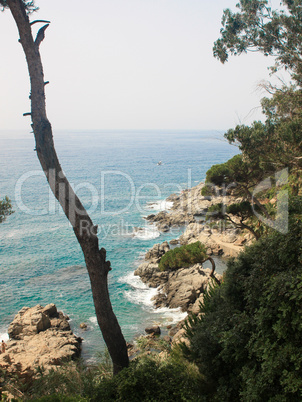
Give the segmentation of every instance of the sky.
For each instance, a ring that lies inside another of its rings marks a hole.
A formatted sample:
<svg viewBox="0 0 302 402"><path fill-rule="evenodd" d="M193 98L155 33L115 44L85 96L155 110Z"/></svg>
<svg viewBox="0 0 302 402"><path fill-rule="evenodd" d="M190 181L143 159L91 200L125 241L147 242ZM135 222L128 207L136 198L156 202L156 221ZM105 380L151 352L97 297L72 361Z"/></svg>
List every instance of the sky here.
<svg viewBox="0 0 302 402"><path fill-rule="evenodd" d="M270 79L267 67L273 64L273 60L257 53L233 57L224 65L212 56L213 43L219 36L223 9L228 8L235 10L236 0L91 0L87 3L78 0L58 2L35 0L40 10L29 18L51 20L50 24L40 48L44 68L45 80L51 82L46 88L46 101L48 117L54 129L102 130L179 129L205 130L212 129L225 130L239 124L248 124L261 118L260 99L266 94L258 87L261 81ZM0 68L0 130L17 129L29 129L31 118L21 116L30 111L29 94L29 79L24 55L18 40L18 33L10 12L7 10L0 14L1 59ZM36 24L32 26L35 32L40 27Z"/></svg>

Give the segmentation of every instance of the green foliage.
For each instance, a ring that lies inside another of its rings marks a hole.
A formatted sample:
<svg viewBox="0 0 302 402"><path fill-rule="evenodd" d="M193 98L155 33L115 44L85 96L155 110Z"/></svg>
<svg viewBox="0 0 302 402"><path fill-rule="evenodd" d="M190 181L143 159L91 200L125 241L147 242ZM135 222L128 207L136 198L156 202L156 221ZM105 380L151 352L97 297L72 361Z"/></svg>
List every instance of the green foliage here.
<svg viewBox="0 0 302 402"><path fill-rule="evenodd" d="M232 191L239 195L245 194L247 190L254 187L258 182L262 180L266 173L266 171L257 163L245 161L242 154L238 154L231 158L226 163L214 165L206 172L206 184L208 187L213 186L220 186L224 185L226 191Z"/></svg>
<svg viewBox="0 0 302 402"><path fill-rule="evenodd" d="M176 270L180 268L187 267L197 263L202 263L208 258L206 252L205 246L198 241L198 242L193 243L186 245L170 250L162 256L159 264L159 268L161 271L170 270Z"/></svg>
<svg viewBox="0 0 302 402"><path fill-rule="evenodd" d="M136 339L136 345L140 351L141 352L150 351L150 350L158 352L163 351L170 352L171 350L171 344L160 337L156 336L157 337L152 337L140 336L140 337Z"/></svg>
<svg viewBox="0 0 302 402"><path fill-rule="evenodd" d="M30 395L30 399L45 401L75 401L77 397L79 401L84 401L86 396L90 394L94 388L95 384L95 374L103 373L97 368L86 369L82 364L77 365L71 364L67 364L52 370L46 373L42 368L39 368L37 373L38 375L36 380L34 380L32 385L27 393ZM53 398L62 398L60 399L51 399Z"/></svg>
<svg viewBox="0 0 302 402"><path fill-rule="evenodd" d="M209 220L210 218L219 219L223 219L225 214L223 212L225 211L225 207L224 204L220 203L216 204L213 204L208 208L206 216L206 220Z"/></svg>
<svg viewBox="0 0 302 402"><path fill-rule="evenodd" d="M116 376L109 380L103 381L96 390L91 400L97 402L102 400L107 401L127 401L131 402L152 401L202 401L201 377L195 370L191 370L186 363L169 359L161 361L150 357L148 358L143 358L133 361L128 368L124 369Z"/></svg>
<svg viewBox="0 0 302 402"><path fill-rule="evenodd" d="M25 11L26 9L27 14L29 14L33 12L38 10L38 7L35 6L35 2L33 1L28 1L22 0L22 2L24 5ZM0 4L2 7L2 11L7 8L9 8L8 3L7 5L7 0L0 0Z"/></svg>
<svg viewBox="0 0 302 402"><path fill-rule="evenodd" d="M268 6L269 2L266 0L241 0L237 6L240 12L234 13L229 9L224 10L222 21L221 37L215 42L213 50L214 55L223 63L227 62L229 54L239 55L248 51L259 51L266 55L271 55L276 57L276 62L271 71L275 71L280 67L284 67L292 71L296 80L301 82L302 64L302 17L301 2L296 0L283 0L281 10L273 10Z"/></svg>
<svg viewBox="0 0 302 402"><path fill-rule="evenodd" d="M206 183L213 183L214 185L221 186L226 183L230 175L230 171L226 162L222 164L218 164L214 165L207 171L206 176Z"/></svg>
<svg viewBox="0 0 302 402"><path fill-rule="evenodd" d="M206 197L214 195L213 194L213 190L211 184L210 187L207 183L203 186L205 187L202 187L201 191L201 195Z"/></svg>
<svg viewBox="0 0 302 402"><path fill-rule="evenodd" d="M5 220L7 216L11 215L14 211L12 210L12 206L10 201L8 197L6 197L1 201L0 199L0 223L1 223Z"/></svg>
<svg viewBox="0 0 302 402"><path fill-rule="evenodd" d="M71 396L59 394L51 394L53 395L44 396L35 400L35 402L86 402L90 401L86 398L83 398L79 396Z"/></svg>
<svg viewBox="0 0 302 402"><path fill-rule="evenodd" d="M230 129L225 135L229 142L237 144L243 153L247 163L256 163L268 174L275 171L280 170L286 167L293 171L302 168L302 164L299 158L302 153L302 136L301 131L302 117L293 119L286 119L279 116L271 110L269 113L266 109L267 119L265 123L258 122L254 122L250 127L242 125L238 125L235 129ZM268 103L264 98L263 103Z"/></svg>
<svg viewBox="0 0 302 402"><path fill-rule="evenodd" d="M231 214L241 218L243 220L247 219L253 215L253 210L251 205L249 201L243 201L239 203L234 203L226 206L225 204L220 203L212 205L209 207L207 212L206 219L213 217L218 219L222 219L224 218L229 214Z"/></svg>
<svg viewBox="0 0 302 402"><path fill-rule="evenodd" d="M197 363L209 386L208 395L210 400L225 401L235 400L254 401L294 401L302 400L302 327L301 323L302 309L302 228L301 216L302 206L301 197L296 197L290 204L290 230L286 235L274 231L248 248L235 260L230 260L223 284L210 290L201 307L201 315L187 327L187 334L191 342L190 348L184 348L190 359Z"/></svg>
<svg viewBox="0 0 302 402"><path fill-rule="evenodd" d="M246 200L239 203L234 203L226 206L225 204L220 203L209 206L206 216L206 221L212 218L215 220L219 219L223 219L229 221L234 227L242 229L246 229L250 231L257 240L260 236L261 232L263 232L263 228L259 221L257 221L257 229L253 227L255 219L254 214L254 210L260 212L259 208L256 204L252 207L249 201ZM234 216L240 219L234 220ZM274 212L272 209L272 215Z"/></svg>
<svg viewBox="0 0 302 402"><path fill-rule="evenodd" d="M226 212L231 214L240 216L247 217L251 216L253 212L252 209L250 202L246 201L245 201L238 203L234 203L227 206Z"/></svg>
<svg viewBox="0 0 302 402"><path fill-rule="evenodd" d="M22 400L32 400L42 402L70 402L77 401L81 402L118 401L188 401L204 401L202 396L204 383L196 367L183 358L184 357L176 351L162 359L157 355L140 357L131 362L129 368L124 369L114 377L103 372L103 364L90 368L86 368L82 366L67 365L45 374L42 370L40 380L35 380L30 391L26 393Z"/></svg>

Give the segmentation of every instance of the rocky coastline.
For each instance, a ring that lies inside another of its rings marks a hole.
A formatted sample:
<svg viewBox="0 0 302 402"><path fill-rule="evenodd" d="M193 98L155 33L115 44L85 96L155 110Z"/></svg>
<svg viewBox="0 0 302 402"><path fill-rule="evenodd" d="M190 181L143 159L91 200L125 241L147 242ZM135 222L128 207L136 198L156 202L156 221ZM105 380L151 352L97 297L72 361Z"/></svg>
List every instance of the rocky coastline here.
<svg viewBox="0 0 302 402"><path fill-rule="evenodd" d="M213 279L213 269L205 268L199 263L186 268L181 268L175 271L159 271L159 264L161 257L169 250L180 245L184 245L199 241L205 245L208 256L236 256L248 244L252 242L251 234L232 227L223 227L219 222L210 225L204 218L210 206L223 202L227 204L239 201L230 195L226 200L219 196L211 198L201 196L202 182L196 186L179 194L173 194L166 199L173 205L170 210L149 215L145 218L148 223L155 225L160 232L169 232L175 227L185 226L184 232L179 238L154 245L145 255L144 260L136 270L134 274L150 287L157 288L157 293L153 300L155 308L167 307L172 308L179 308L184 312L198 314L200 304ZM5 351L0 354L0 367L10 375L17 375L20 380L28 383L37 373L37 367L41 368L46 372L80 356L82 339L73 334L70 328L68 316L59 311L53 303L46 306L23 307L17 314L8 329L9 339L6 343ZM168 342L174 344L185 340L184 335L183 322L179 322L176 326L168 326L163 337ZM161 330L156 324L146 328L146 338L161 334ZM137 348L129 343L129 356L137 354ZM222 276L214 272L216 280L221 280Z"/></svg>
<svg viewBox="0 0 302 402"><path fill-rule="evenodd" d="M181 245L185 245L199 241L206 246L208 256L236 257L244 247L252 242L252 237L250 233L221 222L207 222L205 217L209 208L213 205L223 203L227 205L242 201L230 195L226 197L219 196L213 197L205 197L201 195L201 190L204 184L200 182L198 185L179 194L172 194L165 200L173 204L171 209L154 214L149 215L145 218L148 223L155 225L158 230L165 233L171 231L176 227L184 226L186 231L177 239L173 239L169 243L166 241L160 244L155 244L145 255L144 260L135 271L134 275L139 276L142 281L150 287L157 288L158 292L153 299L155 308L165 307L178 308L185 312L198 314L200 301L202 302L205 292L209 287L213 279L212 270L205 268L200 263L187 268L181 268L175 271L160 271L159 264L162 256L172 248ZM216 279L221 280L221 275L214 273Z"/></svg>

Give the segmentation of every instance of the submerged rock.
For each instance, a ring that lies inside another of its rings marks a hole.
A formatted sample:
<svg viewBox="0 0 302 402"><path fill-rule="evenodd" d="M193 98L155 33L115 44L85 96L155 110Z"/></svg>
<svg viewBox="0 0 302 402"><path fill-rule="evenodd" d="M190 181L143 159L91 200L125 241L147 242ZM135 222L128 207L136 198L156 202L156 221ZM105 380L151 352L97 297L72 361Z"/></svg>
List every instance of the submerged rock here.
<svg viewBox="0 0 302 402"><path fill-rule="evenodd" d="M160 327L158 326L153 326L145 328L145 332L148 334L160 335L161 333Z"/></svg>

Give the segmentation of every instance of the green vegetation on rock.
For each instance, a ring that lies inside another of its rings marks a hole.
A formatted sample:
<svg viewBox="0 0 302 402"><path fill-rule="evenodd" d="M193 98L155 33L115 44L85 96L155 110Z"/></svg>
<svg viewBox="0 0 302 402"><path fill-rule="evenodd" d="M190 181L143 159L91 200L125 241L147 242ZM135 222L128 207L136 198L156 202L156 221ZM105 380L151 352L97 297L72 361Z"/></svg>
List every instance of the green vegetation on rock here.
<svg viewBox="0 0 302 402"><path fill-rule="evenodd" d="M205 246L198 241L198 242L193 243L186 245L170 250L162 256L159 264L159 268L161 271L172 270L176 270L180 268L188 267L194 264L198 263L202 263L208 259L206 252Z"/></svg>

